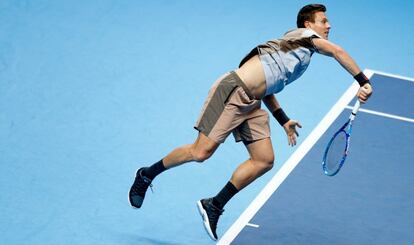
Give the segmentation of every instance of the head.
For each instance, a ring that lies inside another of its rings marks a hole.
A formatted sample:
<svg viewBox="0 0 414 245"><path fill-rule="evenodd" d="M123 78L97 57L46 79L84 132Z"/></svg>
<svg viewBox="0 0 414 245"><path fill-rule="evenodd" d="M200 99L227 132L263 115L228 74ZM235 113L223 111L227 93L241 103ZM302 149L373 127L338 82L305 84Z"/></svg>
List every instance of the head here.
<svg viewBox="0 0 414 245"><path fill-rule="evenodd" d="M329 39L328 38L329 31L331 27L325 14L326 10L325 6L321 4L310 4L301 8L298 14L297 19L297 28L309 28L313 30L325 39Z"/></svg>

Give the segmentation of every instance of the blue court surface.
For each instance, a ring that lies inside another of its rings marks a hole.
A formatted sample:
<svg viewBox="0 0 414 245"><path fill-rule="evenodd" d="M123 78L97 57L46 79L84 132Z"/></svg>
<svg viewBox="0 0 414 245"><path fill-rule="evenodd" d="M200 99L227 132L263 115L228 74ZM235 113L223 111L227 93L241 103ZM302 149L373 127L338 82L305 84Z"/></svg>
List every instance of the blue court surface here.
<svg viewBox="0 0 414 245"><path fill-rule="evenodd" d="M321 169L321 157L330 138L349 116L354 100L346 107L351 97L346 95L339 101L294 154L230 230L222 239L221 244L261 244L412 244L414 237L412 230L414 223L414 180L411 173L414 171L412 145L414 141L414 102L412 98L414 91L414 79L396 77L392 75L373 72L371 79L377 93L368 103L361 108L354 125L349 158L338 175L331 177L325 176ZM313 144L310 148L306 147L309 141ZM351 87L349 91L353 94L355 90Z"/></svg>
<svg viewBox="0 0 414 245"><path fill-rule="evenodd" d="M249 157L243 144L235 144L231 135L205 163L190 163L167 171L155 179L140 211L129 207L127 195L137 168L154 163L178 146L193 143L198 133L193 128L212 83L224 73L236 69L240 61L253 47L270 39L279 37L296 26L296 14L308 1L239 0L183 1L90 0L80 1L58 0L0 0L0 245L128 244L201 245L214 243L206 234L196 207L196 200L215 195L225 185L238 165ZM349 158L338 176L330 178L323 175L320 164L324 145L329 136L349 115L356 86L351 77L334 59L316 54L304 75L276 96L289 117L301 121L302 127L297 147L288 147L285 133L275 120L271 120L271 135L276 159L274 168L240 192L227 204L218 224L219 243L250 244L311 244L406 244L414 238L409 232L413 224L412 144L413 140L413 83L404 77L414 77L412 66L414 35L409 34L414 22L412 14L414 3L407 1L324 1L331 26L330 40L346 49L362 69L366 67L387 73L366 70L372 77L375 91L372 99L362 107L355 121Z"/></svg>

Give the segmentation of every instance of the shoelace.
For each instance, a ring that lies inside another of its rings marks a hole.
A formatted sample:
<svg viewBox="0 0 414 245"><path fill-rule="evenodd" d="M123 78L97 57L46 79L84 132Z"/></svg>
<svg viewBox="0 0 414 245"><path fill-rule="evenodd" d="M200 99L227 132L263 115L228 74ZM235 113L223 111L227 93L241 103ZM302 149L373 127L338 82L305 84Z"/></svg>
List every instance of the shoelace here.
<svg viewBox="0 0 414 245"><path fill-rule="evenodd" d="M152 193L153 193L153 186L149 180L145 176L141 176L142 180L138 180L137 183L137 185L134 185L132 189L133 191L134 192L138 194L145 194L146 191L149 185L150 188Z"/></svg>

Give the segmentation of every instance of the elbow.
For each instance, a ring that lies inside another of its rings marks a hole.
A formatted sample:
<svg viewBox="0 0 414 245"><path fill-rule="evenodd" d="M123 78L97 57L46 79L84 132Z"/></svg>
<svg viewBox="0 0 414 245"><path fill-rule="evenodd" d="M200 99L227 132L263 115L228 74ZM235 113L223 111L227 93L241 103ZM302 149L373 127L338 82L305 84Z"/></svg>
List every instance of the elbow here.
<svg viewBox="0 0 414 245"><path fill-rule="evenodd" d="M333 50L332 55L334 56L336 60L339 60L346 55L346 51L342 48L340 46L336 46Z"/></svg>

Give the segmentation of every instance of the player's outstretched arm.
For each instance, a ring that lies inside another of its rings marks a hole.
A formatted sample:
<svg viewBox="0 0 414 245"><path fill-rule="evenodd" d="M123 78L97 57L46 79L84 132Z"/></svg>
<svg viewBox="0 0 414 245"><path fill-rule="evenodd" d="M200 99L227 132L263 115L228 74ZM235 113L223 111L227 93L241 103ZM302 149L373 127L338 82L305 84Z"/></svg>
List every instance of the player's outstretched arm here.
<svg viewBox="0 0 414 245"><path fill-rule="evenodd" d="M352 58L344 49L337 45L325 39L319 38L314 38L313 41L315 46L321 54L335 58L342 66L344 68L353 76L354 76L361 72L360 68L358 66L354 60Z"/></svg>
<svg viewBox="0 0 414 245"><path fill-rule="evenodd" d="M357 94L358 98L359 98L360 102L365 103L372 94L372 89L371 85L356 63L352 58L344 49L337 45L325 39L319 38L314 38L313 41L316 48L318 49L319 53L335 58L345 70L346 70L358 81L361 86Z"/></svg>

